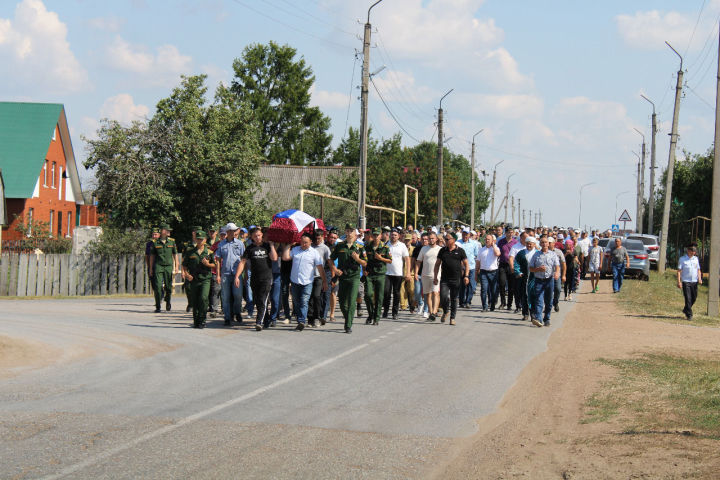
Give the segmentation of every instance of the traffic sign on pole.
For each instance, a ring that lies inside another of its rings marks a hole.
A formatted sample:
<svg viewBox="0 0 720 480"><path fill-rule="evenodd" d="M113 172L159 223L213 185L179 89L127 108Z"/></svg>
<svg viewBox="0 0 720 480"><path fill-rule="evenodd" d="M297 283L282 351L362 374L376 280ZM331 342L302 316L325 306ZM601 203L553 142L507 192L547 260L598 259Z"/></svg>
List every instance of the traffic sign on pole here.
<svg viewBox="0 0 720 480"><path fill-rule="evenodd" d="M611 229L613 234L614 233L618 233L620 228L619 229L619 224L612 224Z"/></svg>
<svg viewBox="0 0 720 480"><path fill-rule="evenodd" d="M625 209L622 213L620 217L619 216L618 221L623 222L628 222L632 221L630 216L627 210Z"/></svg>

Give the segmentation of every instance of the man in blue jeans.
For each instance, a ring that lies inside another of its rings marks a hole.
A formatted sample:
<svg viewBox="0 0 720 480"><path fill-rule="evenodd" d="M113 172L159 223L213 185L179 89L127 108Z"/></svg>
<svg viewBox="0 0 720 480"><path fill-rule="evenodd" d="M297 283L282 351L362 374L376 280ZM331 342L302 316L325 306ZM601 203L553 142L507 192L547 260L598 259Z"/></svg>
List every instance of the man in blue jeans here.
<svg viewBox="0 0 720 480"><path fill-rule="evenodd" d="M555 282L560 276L560 266L558 255L553 251L549 251L549 242L547 238L543 237L540 241L541 250L533 257L529 264L529 271L533 273L535 277L535 304L534 313L531 317L531 322L537 327L550 326L550 319L553 302L553 298L555 287Z"/></svg>
<svg viewBox="0 0 720 480"><path fill-rule="evenodd" d="M630 268L630 262L628 253L626 249L622 244L621 238L615 238L615 245L610 252L610 256L613 275L613 293L618 293L622 286L625 270L625 268Z"/></svg>
<svg viewBox="0 0 720 480"><path fill-rule="evenodd" d="M314 271L317 271L322 283L322 291L325 292L328 287L324 271L322 258L316 249L312 248L312 237L308 234L304 234L301 238L300 246L296 246L291 249L287 246L284 250L281 258L286 261L292 260L292 266L290 278L291 282L291 292L293 300L294 312L297 317L297 331L302 331L305 327L307 319L308 307L315 275Z"/></svg>
<svg viewBox="0 0 720 480"><path fill-rule="evenodd" d="M225 323L226 326L230 326L233 316L237 322L242 323L242 316L243 284L236 286L234 280L235 273L244 253L245 249L244 243L235 237L239 228L232 222L225 226L227 237L219 243L215 255L217 266L216 282L221 285L221 300Z"/></svg>
<svg viewBox="0 0 720 480"><path fill-rule="evenodd" d="M485 246L480 249L477 257L477 261L480 269L479 276L481 284L481 291L482 311L485 312L489 310L494 312L498 294L498 288L497 283L498 277L499 259L501 252L495 242L495 238L491 233L485 236Z"/></svg>
<svg viewBox="0 0 720 480"><path fill-rule="evenodd" d="M457 241L458 246L464 249L468 262L470 270L469 275L469 281L468 285L462 284L462 291L459 302L461 308L467 308L471 305L476 287L476 258L479 252L479 243L471 238L469 227L465 227L462 231L462 239Z"/></svg>

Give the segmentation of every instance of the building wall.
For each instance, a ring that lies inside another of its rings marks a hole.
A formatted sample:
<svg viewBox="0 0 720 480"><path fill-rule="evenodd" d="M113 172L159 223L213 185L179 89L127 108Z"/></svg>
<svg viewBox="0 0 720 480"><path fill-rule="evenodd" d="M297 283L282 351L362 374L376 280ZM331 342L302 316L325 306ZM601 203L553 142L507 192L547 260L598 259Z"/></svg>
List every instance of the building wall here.
<svg viewBox="0 0 720 480"><path fill-rule="evenodd" d="M16 227L20 222L25 220L32 209L33 220L50 223L52 211L52 236L57 237L71 236L77 221L77 210L70 184L63 177L66 171L66 160L61 139L56 126L54 139L50 144L46 157L45 166L40 170L35 190L31 199L7 199L8 213L8 227L3 229L3 240L21 240L21 234L16 231ZM54 183L53 180L53 167L54 169ZM15 215L21 217L16 219Z"/></svg>

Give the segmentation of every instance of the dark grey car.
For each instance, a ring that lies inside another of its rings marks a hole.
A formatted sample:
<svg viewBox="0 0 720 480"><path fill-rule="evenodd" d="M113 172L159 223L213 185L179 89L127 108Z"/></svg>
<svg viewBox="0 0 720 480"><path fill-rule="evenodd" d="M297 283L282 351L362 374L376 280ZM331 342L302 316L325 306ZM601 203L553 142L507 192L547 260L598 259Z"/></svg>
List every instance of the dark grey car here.
<svg viewBox="0 0 720 480"><path fill-rule="evenodd" d="M599 246L604 247L604 258L601 270L601 276L612 276L612 269L610 256L610 252L615 244L615 238L621 238L622 244L627 249L630 262L630 267L625 269L625 275L635 277L644 280L648 280L650 271L650 262L649 255L642 241L633 239L618 237L607 239L600 239Z"/></svg>

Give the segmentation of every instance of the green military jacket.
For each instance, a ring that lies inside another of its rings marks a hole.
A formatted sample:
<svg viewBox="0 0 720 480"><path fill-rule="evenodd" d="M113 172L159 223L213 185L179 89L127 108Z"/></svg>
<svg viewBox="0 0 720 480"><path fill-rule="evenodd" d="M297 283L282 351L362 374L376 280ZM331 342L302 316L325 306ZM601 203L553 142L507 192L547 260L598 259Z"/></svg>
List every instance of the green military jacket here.
<svg viewBox="0 0 720 480"><path fill-rule="evenodd" d="M359 278L361 265L352 258L352 253L356 252L362 260L366 260L364 248L359 244L357 242L350 246L344 241L337 243L331 255L332 261L337 260L338 262L337 268L343 272L341 279L350 279Z"/></svg>
<svg viewBox="0 0 720 480"><path fill-rule="evenodd" d="M178 252L176 243L174 239L169 236L164 242L159 238L153 241L154 246L152 255L155 257L154 263L155 267L174 267L174 259Z"/></svg>
<svg viewBox="0 0 720 480"><path fill-rule="evenodd" d="M380 254L384 259L391 260L392 258L388 246L380 242L377 247L371 244L365 244L364 249L367 259L367 264L365 271L367 275L384 275L387 270L387 264L375 258L376 253Z"/></svg>
<svg viewBox="0 0 720 480"><path fill-rule="evenodd" d="M207 259L210 264L214 263L214 253L205 244L200 252L197 248L186 249L182 264L193 277L193 280L198 280L202 281L211 279L211 267L203 265L202 260Z"/></svg>

